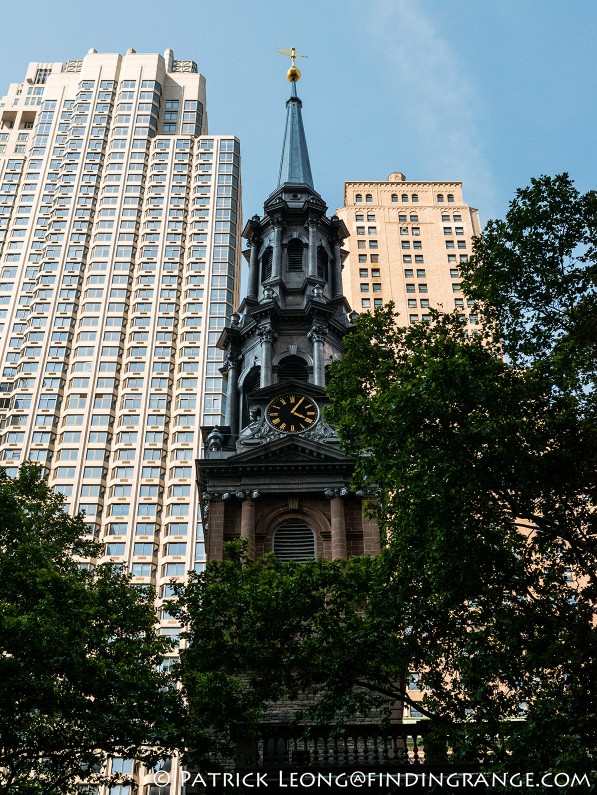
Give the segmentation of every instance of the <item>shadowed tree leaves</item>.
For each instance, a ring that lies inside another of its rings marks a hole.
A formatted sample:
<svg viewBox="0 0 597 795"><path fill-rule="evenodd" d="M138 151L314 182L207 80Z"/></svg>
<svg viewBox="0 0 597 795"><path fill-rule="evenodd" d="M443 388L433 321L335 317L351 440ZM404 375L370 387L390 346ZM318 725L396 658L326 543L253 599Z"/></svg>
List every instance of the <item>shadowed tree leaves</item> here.
<svg viewBox="0 0 597 795"><path fill-rule="evenodd" d="M465 288L485 314L484 333L466 338L460 316L431 311L431 323L399 327L392 306L359 317L355 332L346 338L344 358L333 365L328 416L356 463L355 485L378 488L376 513L385 544L379 557L329 563L283 564L269 558L254 562L238 557L211 566L185 590L181 605L192 643L182 657L182 678L196 722L196 736L207 737L201 714L216 715L220 739L235 739L262 718L269 702L283 702L307 690L315 701L295 718L308 723L343 721L352 711L380 710L380 698L409 701L404 677L417 674L423 693L422 708L441 738L447 735L458 759L510 766L511 770L591 769L596 725L595 601L596 595L594 333L590 321L595 309L595 194L580 196L565 176L537 180L516 195L505 222L490 222L466 271Z"/></svg>
<svg viewBox="0 0 597 795"><path fill-rule="evenodd" d="M110 566L99 566L89 571L81 570L72 556L97 557L96 545L83 539L86 529L82 518L65 514L62 497L49 489L36 466L24 464L16 480L0 475L0 793L66 793L76 790L76 779L104 763L109 754L153 761L161 749L174 747L180 711L179 697L168 676L158 670L168 643L156 635L153 597L149 589L139 590Z"/></svg>

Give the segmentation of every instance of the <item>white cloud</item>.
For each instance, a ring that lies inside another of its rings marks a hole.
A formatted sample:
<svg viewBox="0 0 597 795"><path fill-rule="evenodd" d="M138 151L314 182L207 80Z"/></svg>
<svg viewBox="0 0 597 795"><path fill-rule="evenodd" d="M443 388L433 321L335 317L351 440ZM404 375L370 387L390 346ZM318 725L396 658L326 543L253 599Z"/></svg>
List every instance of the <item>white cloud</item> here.
<svg viewBox="0 0 597 795"><path fill-rule="evenodd" d="M367 6L372 42L389 70L391 89L386 106L392 107L393 122L400 128L395 144L398 149L404 136L415 137L420 164L431 179L454 179L463 182L465 197L472 196L480 202L484 220L497 204L491 168L483 152L483 143L475 117L475 109L481 105L480 88L467 73L455 50L434 24L430 14L421 9L420 4L412 1L380 0ZM417 175L409 173L408 164L400 164L408 178L416 179Z"/></svg>

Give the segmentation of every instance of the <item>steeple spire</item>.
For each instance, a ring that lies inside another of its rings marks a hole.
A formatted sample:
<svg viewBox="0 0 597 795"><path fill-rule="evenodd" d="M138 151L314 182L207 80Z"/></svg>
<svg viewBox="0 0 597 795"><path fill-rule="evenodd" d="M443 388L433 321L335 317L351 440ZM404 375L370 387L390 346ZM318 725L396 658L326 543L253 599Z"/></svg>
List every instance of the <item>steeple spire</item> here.
<svg viewBox="0 0 597 795"><path fill-rule="evenodd" d="M286 103L287 115L283 146L278 183L278 187L288 184L306 185L314 189L313 181L301 112L302 103L297 94L296 83L300 78L300 72L295 65L296 51L293 47L291 51L280 50L281 53L289 55L292 59L292 65L287 74L288 79L292 85L291 96Z"/></svg>

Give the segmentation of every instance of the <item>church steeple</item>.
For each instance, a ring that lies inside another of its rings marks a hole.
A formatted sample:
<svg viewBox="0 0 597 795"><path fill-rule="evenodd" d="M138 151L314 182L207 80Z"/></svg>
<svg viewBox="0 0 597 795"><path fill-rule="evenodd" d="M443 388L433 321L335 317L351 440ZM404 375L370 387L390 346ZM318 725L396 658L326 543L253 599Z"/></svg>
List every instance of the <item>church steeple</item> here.
<svg viewBox="0 0 597 795"><path fill-rule="evenodd" d="M302 103L297 95L296 80L292 80L292 87L291 96L286 103L287 111L286 125L279 173L278 188L287 185L306 185L314 189L313 181L301 111Z"/></svg>
<svg viewBox="0 0 597 795"><path fill-rule="evenodd" d="M327 205L314 188L296 86L300 73L294 63L297 54L295 49L283 53L293 59L287 76L293 86L288 104L279 185L265 201L263 215L249 218L242 233L248 244L249 277L247 295L222 332L217 345L226 355L220 372L226 377L225 420L223 426L202 428L206 451L198 463L198 479L204 519L210 519L205 533L209 560L222 558L224 540L240 536L247 541L250 554L260 555L272 550L280 559L304 560L321 554L329 559L378 552L377 535L362 513L362 494L349 491L354 463L341 452L336 432L326 422L324 409L328 400L325 389L329 365L343 354L343 338L352 328L354 316L342 292L343 241L349 234L344 222L334 215L327 217Z"/></svg>

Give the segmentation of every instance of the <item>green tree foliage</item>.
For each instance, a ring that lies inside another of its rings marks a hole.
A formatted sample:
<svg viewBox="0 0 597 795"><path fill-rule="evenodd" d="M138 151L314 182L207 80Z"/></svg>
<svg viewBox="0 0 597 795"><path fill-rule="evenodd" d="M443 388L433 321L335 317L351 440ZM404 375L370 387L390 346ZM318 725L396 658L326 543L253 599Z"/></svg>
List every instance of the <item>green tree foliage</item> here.
<svg viewBox="0 0 597 795"><path fill-rule="evenodd" d="M409 701L404 677L416 675L425 697L421 708L440 738L448 735L457 760L479 760L520 770L587 770L594 766L597 701L595 605L597 591L594 505L596 452L592 313L595 305L595 193L580 197L566 176L537 180L514 199L505 222L491 222L466 272L465 286L485 314L484 333L466 338L459 315L433 312L431 323L401 327L392 307L360 316L341 361L333 365L329 417L356 463L355 484L379 489L375 509L385 545L380 556L333 563L283 564L270 558L251 562L238 553L195 578L181 596L180 611L190 628L190 649L182 655L182 677L195 722L196 747L214 737L234 740L250 725L262 719L268 704L310 693L313 705L294 717L307 723L343 721L353 711L380 710L383 700Z"/></svg>
<svg viewBox="0 0 597 795"><path fill-rule="evenodd" d="M379 665L403 676L399 660L395 660L393 638L383 638L388 654L375 647L376 639L367 628L366 604L373 598L372 588L378 563L376 558L364 557L330 563L321 558L307 563L281 563L272 554L250 561L241 542L227 544L227 560L210 564L203 573L194 576L182 591L176 611L189 627L190 646L181 653L180 674L190 706L190 716L186 724L186 744L195 760L231 750L236 742L247 735L267 717L269 705L282 702L289 721L300 720L308 724L339 723L355 712L371 708L371 695L398 697L393 677L382 676L383 684L390 682L391 693L380 692L372 670ZM364 659L370 659L369 669L362 668Z"/></svg>
<svg viewBox="0 0 597 795"><path fill-rule="evenodd" d="M111 755L152 761L159 751L172 747L179 714L179 697L167 675L158 670L167 645L155 632L155 616L151 591L134 588L126 577L105 564L88 571L81 569L72 556L97 556L96 545L84 540L85 526L82 518L66 515L62 496L54 493L41 478L39 468L25 463L15 479L0 475L0 793L66 793L74 791L77 777L90 777Z"/></svg>
<svg viewBox="0 0 597 795"><path fill-rule="evenodd" d="M330 417L357 463L357 480L381 487L378 518L394 563L389 593L412 629L412 666L428 688L425 702L434 713L451 721L471 720L462 730L469 745L498 757L507 749L512 763L530 766L586 765L595 748L597 671L595 664L596 538L595 327L597 195L593 192L580 196L566 175L534 180L529 188L518 191L504 222L490 222L465 271L464 289L484 313L485 334L465 339L459 316L434 313L431 324L399 328L392 308L359 318L357 332L348 339L345 357L335 366ZM477 737L472 722L484 729Z"/></svg>

